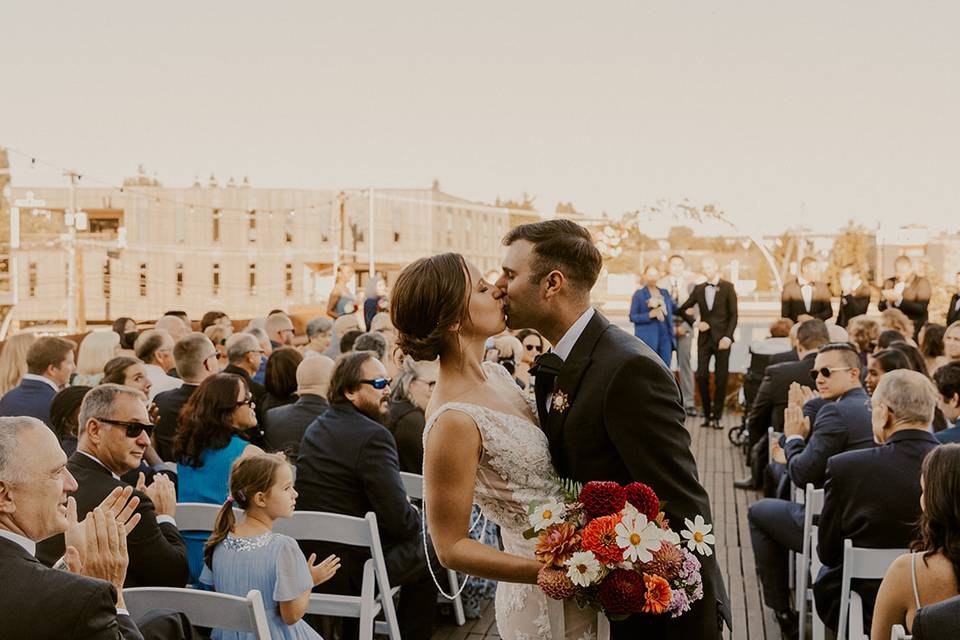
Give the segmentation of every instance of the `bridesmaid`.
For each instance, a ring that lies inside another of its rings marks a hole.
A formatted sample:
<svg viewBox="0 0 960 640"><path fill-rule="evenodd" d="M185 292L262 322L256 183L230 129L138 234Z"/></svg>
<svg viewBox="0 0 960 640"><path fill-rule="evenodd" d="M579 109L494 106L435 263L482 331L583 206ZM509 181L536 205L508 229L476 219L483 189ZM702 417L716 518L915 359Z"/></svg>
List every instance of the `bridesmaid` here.
<svg viewBox="0 0 960 640"><path fill-rule="evenodd" d="M630 320L634 323L636 336L657 353L669 368L672 354L675 347L675 336L673 328L673 318L675 303L666 290L658 287L657 283L661 275L656 265L648 265L643 272L643 286L634 293L630 310Z"/></svg>

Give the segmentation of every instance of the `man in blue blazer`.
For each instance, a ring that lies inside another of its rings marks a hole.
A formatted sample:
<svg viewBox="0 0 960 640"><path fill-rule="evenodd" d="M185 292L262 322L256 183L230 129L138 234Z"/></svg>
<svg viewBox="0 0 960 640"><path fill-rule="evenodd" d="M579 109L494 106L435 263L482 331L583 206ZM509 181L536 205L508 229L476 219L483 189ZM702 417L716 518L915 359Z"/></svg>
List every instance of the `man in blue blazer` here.
<svg viewBox="0 0 960 640"><path fill-rule="evenodd" d="M40 419L49 427L53 428L50 419L50 406L54 397L59 390L67 385L75 369L74 351L76 344L69 340L53 336L39 338L29 349L26 355L27 369L19 385L6 393L0 401L0 416L28 416Z"/></svg>
<svg viewBox="0 0 960 640"><path fill-rule="evenodd" d="M938 405L948 423L948 428L936 433L936 438L942 443L960 443L960 428L956 425L960 415L960 362L953 361L942 366L932 375L939 395Z"/></svg>

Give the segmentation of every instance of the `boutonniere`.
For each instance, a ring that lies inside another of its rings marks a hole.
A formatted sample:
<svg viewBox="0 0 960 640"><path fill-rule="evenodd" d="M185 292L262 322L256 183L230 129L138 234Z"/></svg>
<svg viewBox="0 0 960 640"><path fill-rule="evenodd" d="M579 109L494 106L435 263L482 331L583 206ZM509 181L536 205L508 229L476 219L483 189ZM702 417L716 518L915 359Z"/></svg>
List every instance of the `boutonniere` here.
<svg viewBox="0 0 960 640"><path fill-rule="evenodd" d="M569 403L567 394L559 390L552 396L552 410L562 413L568 409Z"/></svg>

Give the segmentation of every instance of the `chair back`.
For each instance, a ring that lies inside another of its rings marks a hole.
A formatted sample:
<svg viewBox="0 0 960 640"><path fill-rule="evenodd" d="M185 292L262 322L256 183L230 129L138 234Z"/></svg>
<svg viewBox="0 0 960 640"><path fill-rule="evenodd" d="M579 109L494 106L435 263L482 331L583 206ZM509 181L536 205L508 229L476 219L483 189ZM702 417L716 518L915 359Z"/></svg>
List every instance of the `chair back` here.
<svg viewBox="0 0 960 640"><path fill-rule="evenodd" d="M222 629L254 634L255 640L270 640L270 633L262 597L258 590L252 590L244 597L200 590L168 587L139 587L124 589L124 598L128 610L135 619L155 609L169 609L183 613L193 625L218 629Z"/></svg>
<svg viewBox="0 0 960 640"><path fill-rule="evenodd" d="M912 640L914 636L907 636L905 629L902 625L893 625L891 632L891 640Z"/></svg>
<svg viewBox="0 0 960 640"><path fill-rule="evenodd" d="M852 579L866 579L879 580L883 578L890 565L901 555L908 553L908 549L875 549L854 547L851 539L845 539L844 546L843 565L840 602L839 625L837 640L848 640L848 630L852 623L850 619L851 583ZM856 622L856 627L862 627L862 618Z"/></svg>
<svg viewBox="0 0 960 640"><path fill-rule="evenodd" d="M947 639L954 640L960 636L960 595L940 602L923 607L917 611L913 625L913 640L942 640Z"/></svg>
<svg viewBox="0 0 960 640"><path fill-rule="evenodd" d="M401 480L408 498L422 500L424 492L423 479L423 475L407 472L400 472Z"/></svg>
<svg viewBox="0 0 960 640"><path fill-rule="evenodd" d="M804 515L802 551L796 571L796 607L798 612L800 637L804 637L806 626L806 616L809 599L808 588L809 577L811 573L816 574L817 567L812 567L816 547L814 543L815 529L813 525L814 517L819 515L823 509L824 489L815 489L812 483L806 483L803 503L805 508Z"/></svg>
<svg viewBox="0 0 960 640"><path fill-rule="evenodd" d="M222 505L202 503L178 503L176 507L176 518L177 526L180 531L189 531L212 532L215 527L216 519ZM243 513L241 509L234 508L234 516L239 520Z"/></svg>

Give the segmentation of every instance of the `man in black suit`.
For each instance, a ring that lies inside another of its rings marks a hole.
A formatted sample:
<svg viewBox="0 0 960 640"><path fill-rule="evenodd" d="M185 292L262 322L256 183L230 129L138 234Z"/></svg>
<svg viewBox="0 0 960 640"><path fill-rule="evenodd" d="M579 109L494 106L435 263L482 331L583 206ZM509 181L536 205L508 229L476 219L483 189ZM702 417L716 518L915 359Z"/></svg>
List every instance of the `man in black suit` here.
<svg viewBox="0 0 960 640"><path fill-rule="evenodd" d="M905 549L915 538L915 525L920 515L920 476L924 457L939 443L930 430L937 402L937 392L927 377L911 370L896 370L883 375L871 398L874 437L882 446L839 454L830 459L827 466L823 509L819 519L818 554L824 566L813 586L818 613L827 627L834 630L838 628L844 540L851 539L855 547ZM870 622L880 581L854 581L854 588L862 597L866 628L870 628Z"/></svg>
<svg viewBox="0 0 960 640"><path fill-rule="evenodd" d="M814 384L810 376L819 348L830 341L825 323L817 318L796 325L796 349L799 361L768 365L747 419L747 426L750 437L751 453L751 477L734 483L739 488L760 488L764 468L769 460L769 452L767 444L767 429L772 426L775 431L782 432L790 385L795 382L812 389Z"/></svg>
<svg viewBox="0 0 960 640"><path fill-rule="evenodd" d="M670 371L654 351L633 336L616 327L590 306L590 293L603 263L588 230L566 219L519 225L503 239L508 248L497 285L510 328L534 327L556 347L538 360L535 388L540 422L548 440L552 461L560 476L580 481L611 480L625 485L636 480L650 485L665 503L666 516L675 526L700 514L709 523L712 519L708 496L699 482L678 385ZM720 638L724 619L729 624L729 603L715 556L699 556L703 565L704 597L676 620L660 616L636 616L610 624L615 639ZM640 411L645 419L635 419Z"/></svg>
<svg viewBox="0 0 960 640"><path fill-rule="evenodd" d="M955 276L958 291L952 295L947 311L946 320L946 326L948 327L959 320L960 320L960 271Z"/></svg>
<svg viewBox="0 0 960 640"><path fill-rule="evenodd" d="M264 429L264 441L270 451L285 451L294 461L299 453L300 442L308 426L330 407L326 398L334 365L333 361L325 356L319 355L305 359L298 365L296 373L298 387L297 392L298 398L295 403L273 408L267 411Z"/></svg>
<svg viewBox="0 0 960 640"><path fill-rule="evenodd" d="M229 373L238 375L242 377L255 403L259 406L266 391L263 385L251 379L259 370L264 358L264 352L255 336L247 333L237 333L228 338L225 345L229 365L223 369L223 373Z"/></svg>
<svg viewBox="0 0 960 640"><path fill-rule="evenodd" d="M871 286L863 281L859 266L850 263L842 268L840 274L840 282L842 291L836 323L838 326L846 328L850 320L855 317L866 314L869 307L872 291Z"/></svg>
<svg viewBox="0 0 960 640"><path fill-rule="evenodd" d="M928 319L928 308L932 292L930 282L927 278L917 275L914 271L911 259L907 256L901 255L894 261L895 276L885 279L878 308L881 312L891 307L899 309L914 323L914 331L913 338L916 340L920 330Z"/></svg>
<svg viewBox="0 0 960 640"><path fill-rule="evenodd" d="M787 317L796 322L810 318L818 318L825 321L833 316L830 293L826 283L817 281L818 272L816 259L807 256L801 262L799 275L793 280L784 285L781 301L781 317Z"/></svg>
<svg viewBox="0 0 960 640"><path fill-rule="evenodd" d="M78 514L83 517L115 489L129 486L119 477L139 466L150 439L151 426L146 408L146 398L138 390L114 384L104 384L94 388L85 396L79 412L80 436L77 450L67 463L67 469L77 480L79 487L76 496ZM184 587L189 578L186 549L174 519L176 511L176 493L172 481L163 474L156 474L151 485L137 487L139 523L128 539L129 565L126 576L125 587L150 586ZM48 566L52 565L64 554L65 544L63 536L55 536L39 543L36 556Z"/></svg>
<svg viewBox="0 0 960 640"><path fill-rule="evenodd" d="M697 305L699 311L698 334L698 360L696 377L704 411L704 422L701 426L719 428L725 402L730 352L738 319L737 297L733 284L720 278L718 265L715 259L708 258L703 261L702 269L707 280L694 288L690 296L676 311L693 327L692 308ZM712 357L714 361L714 395L712 403L710 397L710 377L709 364Z"/></svg>
<svg viewBox="0 0 960 640"><path fill-rule="evenodd" d="M432 634L437 591L428 569L421 532L421 516L408 500L399 473L398 453L393 436L382 423L387 407L389 384L383 364L369 352L358 352L341 356L334 369L329 388L330 408L307 428L300 446L295 487L298 494L297 509L330 512L360 517L371 511L376 514L390 586L402 586L397 611L401 637L428 640ZM363 565L369 554L356 548L313 543L301 543L305 551L341 556L343 569L319 588L325 592L358 595L360 590ZM356 637L356 621L344 620L344 637ZM433 566L439 568L436 558L432 558Z"/></svg>
<svg viewBox="0 0 960 640"><path fill-rule="evenodd" d="M159 418L155 431L155 448L162 459L166 461L175 461L174 442L178 424L179 414L181 409L203 380L219 371L218 356L216 349L208 337L198 331L188 334L174 345L174 359L183 384L179 388L166 391L157 395L154 400L159 410Z"/></svg>

